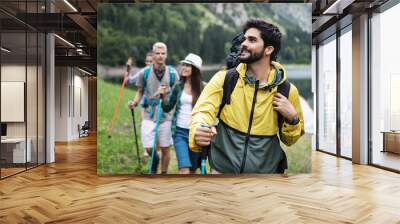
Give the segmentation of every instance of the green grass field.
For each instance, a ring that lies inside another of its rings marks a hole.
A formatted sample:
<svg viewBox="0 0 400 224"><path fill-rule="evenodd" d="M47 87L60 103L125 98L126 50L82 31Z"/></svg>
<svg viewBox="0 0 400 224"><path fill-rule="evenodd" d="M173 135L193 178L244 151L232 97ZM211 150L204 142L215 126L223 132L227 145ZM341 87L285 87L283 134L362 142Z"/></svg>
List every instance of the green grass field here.
<svg viewBox="0 0 400 224"><path fill-rule="evenodd" d="M106 82L98 78L97 85L98 117L97 146L97 171L99 175L120 174L133 174L148 173L148 157L143 156L144 149L142 147L140 140L140 119L139 108L135 108L136 126L140 150L139 153L142 163L142 168L140 169L138 164L131 112L127 106L127 102L134 97L135 93L133 89L125 88L121 102L117 119L115 123L111 138L108 138L108 128L110 127L114 112L114 108L117 102L119 93L120 85ZM309 173L311 170L311 135L304 135L296 144L290 147L284 147L287 154L289 167L288 172L292 174L299 173ZM168 173L173 174L178 172L176 157L173 147L171 147L171 159Z"/></svg>
<svg viewBox="0 0 400 224"><path fill-rule="evenodd" d="M290 174L303 173L310 173L311 171L311 135L307 134L305 134L293 145L289 147L286 146L282 144L283 148L286 153L288 162L288 169L286 172Z"/></svg>
<svg viewBox="0 0 400 224"><path fill-rule="evenodd" d="M111 124L114 112L114 108L118 100L120 85L109 83L99 79L97 83L98 93L98 119L97 146L97 170L98 174L133 174L148 173L148 161L149 157L144 157L143 150L140 140L140 113L139 108L135 109L136 124L139 146L139 155L141 158L142 169L140 169L138 164L132 117L130 109L127 106L127 102L134 97L135 93L132 89L125 88L123 92L123 97L120 105L117 119L115 122L111 138L108 138L108 130ZM171 147L171 160L169 170L170 173L177 173L177 164L175 156L175 151Z"/></svg>

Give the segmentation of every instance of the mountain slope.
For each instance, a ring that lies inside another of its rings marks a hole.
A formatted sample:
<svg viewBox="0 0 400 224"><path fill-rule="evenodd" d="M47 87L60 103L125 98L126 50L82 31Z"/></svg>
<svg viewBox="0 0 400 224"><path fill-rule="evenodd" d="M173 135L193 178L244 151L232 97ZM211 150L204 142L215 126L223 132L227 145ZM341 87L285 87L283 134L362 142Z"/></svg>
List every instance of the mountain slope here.
<svg viewBox="0 0 400 224"><path fill-rule="evenodd" d="M223 64L226 56L229 52L231 39L241 30L241 25L250 18L259 17L267 20L277 25L283 34L282 47L277 59L284 63L300 63L305 64L310 63L311 57L310 51L311 45L311 4L230 3L180 4L175 3L171 4L101 4L98 9L98 60L100 64L115 66L124 64L128 56L134 56L137 65L142 66L144 62L144 55L151 50L151 45L157 41L165 42L169 47L168 63L176 64L190 52L200 54L206 64Z"/></svg>

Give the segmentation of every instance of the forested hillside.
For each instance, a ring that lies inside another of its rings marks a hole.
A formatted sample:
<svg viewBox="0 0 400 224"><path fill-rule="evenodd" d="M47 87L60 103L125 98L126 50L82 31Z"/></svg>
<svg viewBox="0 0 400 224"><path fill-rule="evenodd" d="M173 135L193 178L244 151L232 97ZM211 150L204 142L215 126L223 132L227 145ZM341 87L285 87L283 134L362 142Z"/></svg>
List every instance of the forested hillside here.
<svg viewBox="0 0 400 224"><path fill-rule="evenodd" d="M133 56L137 65L143 66L145 53L151 50L152 44L157 41L165 42L168 46L168 64L175 64L181 60L190 52L200 54L206 64L217 64L224 63L225 57L229 51L231 39L240 31L240 26L249 18L260 17L268 20L279 26L283 34L282 49L278 57L279 61L288 64L310 64L311 56L311 8L309 4L246 4L242 3L186 4L172 4L101 4L98 9L98 62L103 65L116 66L124 64L128 56Z"/></svg>

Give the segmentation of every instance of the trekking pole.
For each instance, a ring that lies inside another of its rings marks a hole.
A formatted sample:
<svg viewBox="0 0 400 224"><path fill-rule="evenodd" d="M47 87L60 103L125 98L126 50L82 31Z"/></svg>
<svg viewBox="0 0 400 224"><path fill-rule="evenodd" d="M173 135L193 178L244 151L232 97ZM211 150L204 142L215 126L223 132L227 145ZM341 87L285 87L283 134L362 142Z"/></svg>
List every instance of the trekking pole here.
<svg viewBox="0 0 400 224"><path fill-rule="evenodd" d="M160 98L158 102L157 111L156 119L155 134L153 143L151 159L149 165L149 173L151 176L152 172L152 168L154 156L154 154L156 150L157 140L158 130L160 118L162 114L162 97L160 93Z"/></svg>
<svg viewBox="0 0 400 224"><path fill-rule="evenodd" d="M124 78L122 84L120 88L118 100L116 105L115 105L113 118L111 124L111 125L108 131L108 138L111 138L112 134L112 131L114 127L115 122L117 118L118 113L120 104L122 97L124 88L129 75L130 69L131 69L132 59L133 58L129 57L126 66L127 66L127 70L124 76Z"/></svg>
<svg viewBox="0 0 400 224"><path fill-rule="evenodd" d="M208 147L203 147L201 153L201 175L205 175L206 173L206 165L207 155Z"/></svg>
<svg viewBox="0 0 400 224"><path fill-rule="evenodd" d="M131 109L131 113L133 121L134 132L136 145L137 156L138 160L139 168L141 171L141 164L139 152L138 139L137 137L136 124L135 120L134 109Z"/></svg>
<svg viewBox="0 0 400 224"><path fill-rule="evenodd" d="M206 146L202 148L201 153L201 175L205 175L206 173L206 162L210 146ZM212 126L202 124L201 127L209 128Z"/></svg>

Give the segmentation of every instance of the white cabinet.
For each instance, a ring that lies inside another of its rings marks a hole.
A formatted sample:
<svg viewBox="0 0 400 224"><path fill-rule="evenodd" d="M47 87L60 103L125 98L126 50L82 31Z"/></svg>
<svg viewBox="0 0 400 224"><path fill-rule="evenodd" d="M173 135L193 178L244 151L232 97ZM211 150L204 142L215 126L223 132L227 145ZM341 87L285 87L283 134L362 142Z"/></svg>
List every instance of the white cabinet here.
<svg viewBox="0 0 400 224"><path fill-rule="evenodd" d="M2 139L1 142L2 145L13 148L12 149L12 162L15 163L20 163L31 162L32 160L31 147L32 149L32 142L30 138L29 137L25 143L25 138L8 138L6 139ZM25 145L27 142L27 148L25 152ZM27 159L27 161L24 160Z"/></svg>

